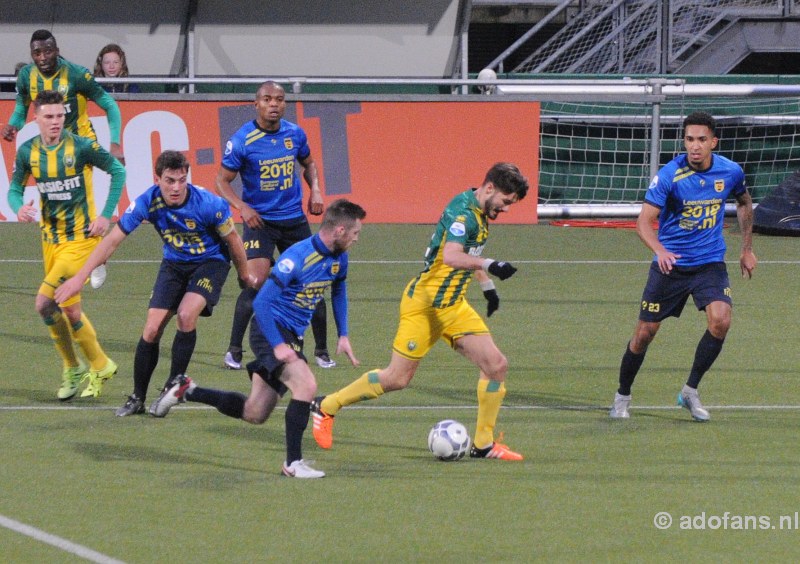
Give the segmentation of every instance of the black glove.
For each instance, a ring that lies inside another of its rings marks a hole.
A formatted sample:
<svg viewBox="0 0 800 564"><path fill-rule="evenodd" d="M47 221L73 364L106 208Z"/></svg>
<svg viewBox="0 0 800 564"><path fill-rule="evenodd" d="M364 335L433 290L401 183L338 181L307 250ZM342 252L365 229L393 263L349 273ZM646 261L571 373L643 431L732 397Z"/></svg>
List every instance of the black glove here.
<svg viewBox="0 0 800 564"><path fill-rule="evenodd" d="M487 317L491 317L492 314L499 309L500 301L499 296L496 291L496 289L491 289L483 292L484 296L487 301Z"/></svg>
<svg viewBox="0 0 800 564"><path fill-rule="evenodd" d="M494 261L490 264L488 268L488 272L501 280L504 280L511 277L517 270L514 266L507 262Z"/></svg>

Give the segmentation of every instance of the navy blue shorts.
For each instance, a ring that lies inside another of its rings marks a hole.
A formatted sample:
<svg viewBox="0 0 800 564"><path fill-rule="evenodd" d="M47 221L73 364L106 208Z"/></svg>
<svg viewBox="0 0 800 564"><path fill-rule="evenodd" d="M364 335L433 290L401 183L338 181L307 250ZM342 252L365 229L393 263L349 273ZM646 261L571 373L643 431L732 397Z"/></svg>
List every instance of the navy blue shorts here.
<svg viewBox="0 0 800 564"><path fill-rule="evenodd" d="M676 267L668 274L661 273L656 262L652 262L642 298L639 319L646 322L659 322L668 317L679 317L690 294L698 310L704 310L707 305L715 301L721 301L732 304L730 283L725 263L721 262L692 267Z"/></svg>
<svg viewBox="0 0 800 564"><path fill-rule="evenodd" d="M285 364L275 358L273 348L263 334L254 316L251 321L250 334L250 347L256 358L245 366L251 378L256 373L282 397L288 388L279 380ZM308 361L303 353L303 338L284 328L280 324L275 324L287 345L291 347L304 362Z"/></svg>
<svg viewBox="0 0 800 564"><path fill-rule="evenodd" d="M191 292L205 297L206 305L200 316L210 317L214 306L218 303L222 289L230 269L230 263L218 260L212 260L198 263L162 261L153 289L150 301L149 308L162 309L176 311L185 294Z"/></svg>
<svg viewBox="0 0 800 564"><path fill-rule="evenodd" d="M312 236L311 230L307 218L303 217L295 220L277 222L273 221L266 221L261 229L252 229L245 223L242 237L248 260L259 258L268 258L273 266L275 261L273 254L276 248L280 254L293 244Z"/></svg>

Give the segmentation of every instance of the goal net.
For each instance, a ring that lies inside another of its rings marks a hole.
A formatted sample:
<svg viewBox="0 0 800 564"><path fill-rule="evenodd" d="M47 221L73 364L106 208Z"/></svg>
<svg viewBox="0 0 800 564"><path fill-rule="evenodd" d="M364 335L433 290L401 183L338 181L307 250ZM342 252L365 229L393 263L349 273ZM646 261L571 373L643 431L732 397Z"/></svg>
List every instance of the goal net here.
<svg viewBox="0 0 800 564"><path fill-rule="evenodd" d="M653 105L648 103L601 102L593 103L542 101L541 106L541 123L539 188L540 208L545 216L549 205L584 204L609 208L615 205L641 203L652 175L651 150L653 123ZM748 185L755 202L763 198L787 176L800 169L800 101L798 97L689 96L668 99L660 105L660 147L656 169L683 151L682 121L687 114L700 110L709 112L717 119L719 143L717 152L739 163L744 169Z"/></svg>

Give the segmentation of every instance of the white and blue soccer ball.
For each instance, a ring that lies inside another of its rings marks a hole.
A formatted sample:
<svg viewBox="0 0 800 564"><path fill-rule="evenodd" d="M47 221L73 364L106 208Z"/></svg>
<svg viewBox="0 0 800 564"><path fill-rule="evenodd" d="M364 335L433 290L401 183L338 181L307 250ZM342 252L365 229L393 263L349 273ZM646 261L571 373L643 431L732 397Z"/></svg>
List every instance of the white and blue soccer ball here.
<svg viewBox="0 0 800 564"><path fill-rule="evenodd" d="M447 419L436 423L430 431L428 438L428 445L429 449L434 456L440 460L447 461L454 461L463 458L466 454L470 447L471 440L467 430L463 424L451 419Z"/></svg>

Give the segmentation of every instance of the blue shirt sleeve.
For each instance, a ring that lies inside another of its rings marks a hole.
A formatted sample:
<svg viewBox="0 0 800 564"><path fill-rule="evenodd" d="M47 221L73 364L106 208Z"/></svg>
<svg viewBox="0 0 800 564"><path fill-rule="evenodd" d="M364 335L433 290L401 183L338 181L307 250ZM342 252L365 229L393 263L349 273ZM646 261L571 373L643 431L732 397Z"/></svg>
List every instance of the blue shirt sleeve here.
<svg viewBox="0 0 800 564"><path fill-rule="evenodd" d="M298 160L302 160L306 158L310 155L311 151L307 140L307 136L304 130L298 127L297 129L298 139L298 151L297 156Z"/></svg>
<svg viewBox="0 0 800 564"><path fill-rule="evenodd" d="M285 342L281 334L276 325L273 313L273 300L281 293L282 288L274 277L270 276L258 293L253 302L253 308L255 317L259 327L270 344L273 348Z"/></svg>
<svg viewBox="0 0 800 564"><path fill-rule="evenodd" d="M672 186L671 177L670 177L669 181L664 173L664 169L663 167L653 179L647 189L645 196L645 202L653 205L659 208L664 208L666 204L669 192Z"/></svg>
<svg viewBox="0 0 800 564"><path fill-rule="evenodd" d="M347 290L346 280L343 279L335 281L331 287L331 300L338 336L343 337L348 335Z"/></svg>
<svg viewBox="0 0 800 564"><path fill-rule="evenodd" d="M148 215L149 201L148 197L150 190L136 198L119 218L118 225L123 232L128 235L133 231L144 221L148 219Z"/></svg>
<svg viewBox="0 0 800 564"><path fill-rule="evenodd" d="M245 156L243 146L240 140L235 135L227 141L221 165L231 171L239 172L242 169Z"/></svg>

